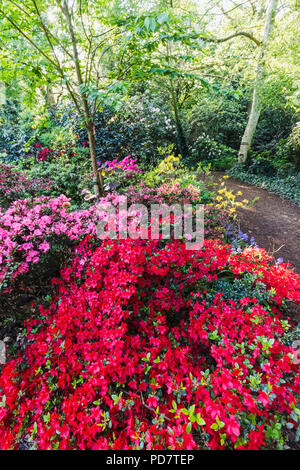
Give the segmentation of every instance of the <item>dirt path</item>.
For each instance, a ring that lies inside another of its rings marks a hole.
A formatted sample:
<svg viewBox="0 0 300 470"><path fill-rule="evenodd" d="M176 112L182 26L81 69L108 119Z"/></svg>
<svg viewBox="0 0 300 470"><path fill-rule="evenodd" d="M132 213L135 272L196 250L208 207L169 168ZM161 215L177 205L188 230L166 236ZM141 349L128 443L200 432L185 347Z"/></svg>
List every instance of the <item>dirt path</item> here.
<svg viewBox="0 0 300 470"><path fill-rule="evenodd" d="M237 212L240 223L241 230L254 238L257 244L261 247L265 249L276 258L283 258L284 262L289 262L295 267L297 272L300 273L300 207L287 200L268 191L263 189L248 185L232 178L226 180L226 187L234 192L239 191L243 193L242 198L250 201L259 196L259 200L254 203L253 207L239 208ZM214 181L218 181L219 177L224 173L215 172L213 176Z"/></svg>

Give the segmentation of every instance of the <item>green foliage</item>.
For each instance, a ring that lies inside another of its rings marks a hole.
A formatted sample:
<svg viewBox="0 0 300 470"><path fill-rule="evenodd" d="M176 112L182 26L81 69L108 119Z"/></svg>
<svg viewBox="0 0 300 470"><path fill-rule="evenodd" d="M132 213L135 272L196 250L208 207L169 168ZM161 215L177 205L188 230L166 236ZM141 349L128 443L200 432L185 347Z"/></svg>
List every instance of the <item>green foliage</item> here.
<svg viewBox="0 0 300 470"><path fill-rule="evenodd" d="M231 176L239 179L249 184L250 184L267 189L275 193L285 197L300 205L300 173L295 173L292 175L283 177L279 175L273 176L268 176L259 174L256 175L249 172L244 166L240 165L236 165L228 172Z"/></svg>
<svg viewBox="0 0 300 470"><path fill-rule="evenodd" d="M121 105L117 113L112 109L107 107L97 114L95 120L95 124L97 139L97 152L100 161L112 160L116 158L121 159L130 154L132 157L142 159L144 163L153 164L161 157L157 149L160 145L165 147L176 142L176 131L167 108L165 104L161 101L159 97L150 99L146 94L138 94L128 99L125 104ZM81 142L87 138L83 128L79 133Z"/></svg>
<svg viewBox="0 0 300 470"><path fill-rule="evenodd" d="M221 275L219 280L213 283L211 287L212 293L215 289L223 293L223 298L228 301L232 300L237 302L244 298L255 298L258 302L263 304L272 301L273 296L272 291L266 289L266 285L259 281L259 276L248 273L240 278L225 279L225 275L223 280ZM209 293L208 296L211 301L213 301L215 295Z"/></svg>
<svg viewBox="0 0 300 470"><path fill-rule="evenodd" d="M55 182L55 186L49 195L52 197L56 197L63 194L70 198L74 206L81 205L83 200L80 192L85 188L89 186L90 167L89 160L80 156L69 161L67 161L62 158L58 158L52 161L46 162L40 162L36 163L33 157L19 160L17 167L26 171L26 172L30 178L48 178Z"/></svg>
<svg viewBox="0 0 300 470"><path fill-rule="evenodd" d="M227 87L215 80L210 88L200 91L195 89L193 95L193 101L189 103L188 120L188 137L191 147L199 135L205 134L218 142L234 149L238 149L247 121L247 108L248 104L247 91L241 81L237 82L233 81Z"/></svg>
<svg viewBox="0 0 300 470"><path fill-rule="evenodd" d="M280 140L289 136L295 124L295 114L290 110L282 108L274 108L270 102L271 106L265 109L259 121L253 142L253 150L259 153L268 150L274 153L274 151Z"/></svg>
<svg viewBox="0 0 300 470"><path fill-rule="evenodd" d="M271 159L270 160L270 155L267 151L260 154L254 159L250 165L249 164L248 171L252 174L257 175L273 176L276 172Z"/></svg>
<svg viewBox="0 0 300 470"><path fill-rule="evenodd" d="M217 142L205 134L201 134L195 141L193 145L190 149L190 156L186 159L188 166L196 165L200 162L207 164L211 163L212 169L219 170L224 170L229 168L233 165L236 160L236 151L233 149Z"/></svg>
<svg viewBox="0 0 300 470"><path fill-rule="evenodd" d="M0 153L3 159L9 162L13 162L19 158L24 157L26 153L25 148L27 142L32 136L34 132L31 126L31 116L27 113L22 113L20 103L16 100L9 99L6 103L0 106Z"/></svg>

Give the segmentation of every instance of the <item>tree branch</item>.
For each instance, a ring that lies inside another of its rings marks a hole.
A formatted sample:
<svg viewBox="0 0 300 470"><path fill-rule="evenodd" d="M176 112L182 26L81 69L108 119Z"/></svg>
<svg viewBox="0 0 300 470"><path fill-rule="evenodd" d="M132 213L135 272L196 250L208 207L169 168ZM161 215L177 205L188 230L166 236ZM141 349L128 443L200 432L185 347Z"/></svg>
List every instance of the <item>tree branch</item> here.
<svg viewBox="0 0 300 470"><path fill-rule="evenodd" d="M251 33L243 32L237 32L225 38L210 38L202 37L203 40L206 41L210 42L221 43L229 40L233 38L238 36L242 36L246 37L254 42L257 46L261 46L262 42L255 38Z"/></svg>
<svg viewBox="0 0 300 470"><path fill-rule="evenodd" d="M78 101L67 78L64 73L59 63L58 64L33 41L23 30L17 23L8 16L5 13L1 8L0 13L5 17L14 28L16 30L39 52L42 56L46 58L49 63L51 63L58 72L62 79L66 81L66 86L75 105L79 113L82 114Z"/></svg>
<svg viewBox="0 0 300 470"><path fill-rule="evenodd" d="M49 56L23 31L21 27L8 16L5 13L1 8L0 12L9 22L26 40L42 55L60 72L59 67L55 61Z"/></svg>

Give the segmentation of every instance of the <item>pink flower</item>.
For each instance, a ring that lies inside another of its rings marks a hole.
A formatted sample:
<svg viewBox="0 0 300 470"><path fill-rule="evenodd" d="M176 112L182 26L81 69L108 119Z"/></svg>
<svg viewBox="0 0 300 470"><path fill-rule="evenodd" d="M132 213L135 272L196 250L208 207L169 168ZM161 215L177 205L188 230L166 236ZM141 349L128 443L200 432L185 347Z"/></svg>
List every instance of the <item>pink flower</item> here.
<svg viewBox="0 0 300 470"><path fill-rule="evenodd" d="M50 247L49 243L45 241L43 243L39 245L39 249L45 253L45 252L49 251Z"/></svg>

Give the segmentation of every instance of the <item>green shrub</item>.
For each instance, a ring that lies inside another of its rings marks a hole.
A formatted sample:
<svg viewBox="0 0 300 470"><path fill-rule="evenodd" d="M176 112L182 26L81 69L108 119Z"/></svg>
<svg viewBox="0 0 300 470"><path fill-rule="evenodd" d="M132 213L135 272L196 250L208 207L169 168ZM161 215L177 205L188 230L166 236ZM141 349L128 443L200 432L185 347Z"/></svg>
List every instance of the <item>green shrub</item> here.
<svg viewBox="0 0 300 470"><path fill-rule="evenodd" d="M219 170L224 170L229 168L233 165L236 160L237 156L237 152L233 149L217 142L205 134L201 134L196 140L190 150L190 156L186 160L186 162L189 166L196 165L200 162L204 162L206 164L211 163L212 169Z"/></svg>
<svg viewBox="0 0 300 470"><path fill-rule="evenodd" d="M52 161L36 162L33 157L19 160L17 167L20 169L25 170L29 177L34 178L47 178L52 180L56 184L57 188L52 191L50 195L51 197L55 197L64 194L71 199L74 206L81 205L83 200L81 194L83 189L91 186L91 179L90 175L91 171L91 167L89 159L83 158L76 156L73 160L69 161L62 158L58 158Z"/></svg>
<svg viewBox="0 0 300 470"><path fill-rule="evenodd" d="M254 159L250 165L249 164L248 170L251 174L260 175L273 176L276 172L276 171L269 157L262 154L261 154L256 158Z"/></svg>

